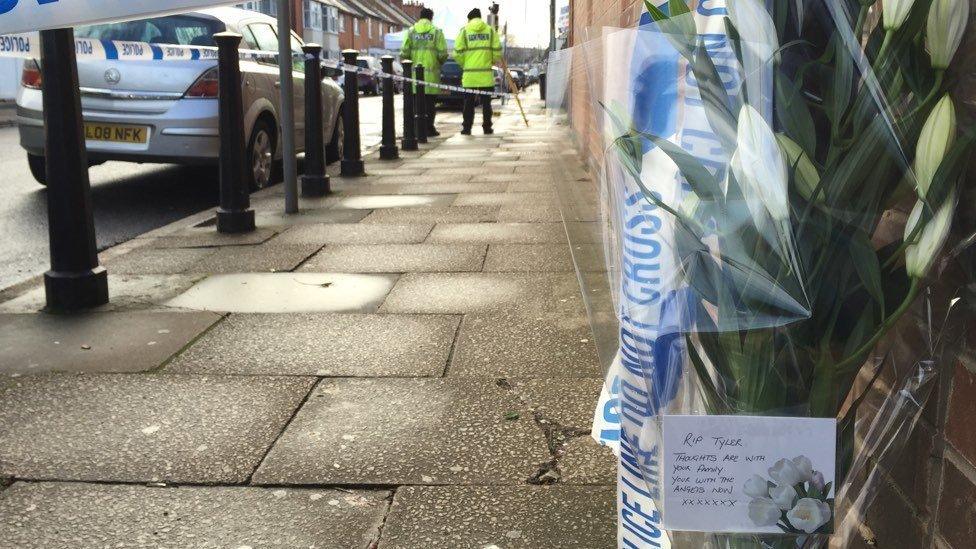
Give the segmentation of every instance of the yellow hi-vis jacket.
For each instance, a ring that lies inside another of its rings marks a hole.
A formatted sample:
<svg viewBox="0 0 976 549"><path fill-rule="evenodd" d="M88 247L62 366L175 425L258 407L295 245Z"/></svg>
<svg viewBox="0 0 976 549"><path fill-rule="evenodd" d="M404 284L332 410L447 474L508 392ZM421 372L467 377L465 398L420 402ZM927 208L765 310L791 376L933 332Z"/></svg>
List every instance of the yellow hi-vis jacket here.
<svg viewBox="0 0 976 549"><path fill-rule="evenodd" d="M414 61L414 66L420 65L424 66L424 81L436 84L440 83L440 74L441 66L448 57L445 37L442 31L436 27L427 19L420 19L414 26L407 30L403 45L401 49L401 59ZM426 94L439 94L442 90L428 85L425 89Z"/></svg>
<svg viewBox="0 0 976 549"><path fill-rule="evenodd" d="M494 87L494 77L492 65L501 61L501 45L497 31L492 27L479 18L473 18L461 30L455 42L454 57L463 69L462 82L463 87L478 88Z"/></svg>

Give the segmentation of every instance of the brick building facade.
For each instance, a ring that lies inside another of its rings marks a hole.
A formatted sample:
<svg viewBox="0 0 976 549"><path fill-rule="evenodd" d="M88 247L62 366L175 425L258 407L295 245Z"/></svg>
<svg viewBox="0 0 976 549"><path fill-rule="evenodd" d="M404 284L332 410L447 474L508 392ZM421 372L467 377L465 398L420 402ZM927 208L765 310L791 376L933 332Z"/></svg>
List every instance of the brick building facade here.
<svg viewBox="0 0 976 549"><path fill-rule="evenodd" d="M931 395L917 426L910 434L902 453L890 463L882 463L877 495L848 547L859 549L968 549L976 547L976 332L976 312L954 311L951 324L956 328L947 336L949 345L940 363L940 374L934 381ZM599 55L594 45L604 27L634 27L644 9L642 0L570 0L569 47L590 43L587 56ZM570 120L580 149L593 167L599 166L602 153L599 119L589 93L591 79L601 80L598 66L587 69L581 55L575 55L570 75L568 104ZM913 313L906 316L884 346L892 351L893 364L903 372L922 357L925 344L920 319L924 317L920 302ZM934 292L962 287L976 288L976 254L953 260L947 275L940 280ZM976 52L976 36L971 23L968 38L955 62L960 83L956 95L961 95L976 76ZM976 206L961 206L963 211L958 218L956 235L971 234L976 226ZM883 400L881 392L890 389L891 376L886 375L860 415L869 420ZM976 204L976 198L963 196L960 205ZM942 295L935 303L946 303L951 296ZM957 105L974 103L957 100ZM939 310L932 318L940 319Z"/></svg>

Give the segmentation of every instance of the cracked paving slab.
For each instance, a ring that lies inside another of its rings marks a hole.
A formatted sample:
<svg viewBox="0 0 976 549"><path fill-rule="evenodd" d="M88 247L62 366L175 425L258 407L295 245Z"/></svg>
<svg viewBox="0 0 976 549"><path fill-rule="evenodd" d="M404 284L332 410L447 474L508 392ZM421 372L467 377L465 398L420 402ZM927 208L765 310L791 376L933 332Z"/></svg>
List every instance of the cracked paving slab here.
<svg viewBox="0 0 976 549"><path fill-rule="evenodd" d="M464 487L460 486L409 486L398 489L378 548L383 549L483 549L491 547L501 549L606 549L616 546L615 487L547 486Z"/></svg>
<svg viewBox="0 0 976 549"><path fill-rule="evenodd" d="M126 274L114 275L110 273L108 279L110 302L96 309L98 311L107 311L145 309L155 309L164 310L162 304L185 291L205 276L201 274L143 275L132 275ZM46 305L45 290L43 286L38 286L16 298L0 304L0 312L27 313L41 311Z"/></svg>
<svg viewBox="0 0 976 549"><path fill-rule="evenodd" d="M314 383L314 378L285 377L191 376L98 374L94 375L47 375L0 379L0 474L22 479L45 479L135 482L240 483L247 479Z"/></svg>
<svg viewBox="0 0 976 549"><path fill-rule="evenodd" d="M483 265L487 247L482 245L387 244L389 245L348 245L328 246L314 256L301 266L300 271L305 272L382 273L430 272L471 272L480 271Z"/></svg>
<svg viewBox="0 0 976 549"><path fill-rule="evenodd" d="M510 392L488 380L426 379L388 379L358 380L322 380L253 476L254 484L380 484L521 484L551 457L543 433L531 420L524 405ZM510 411L519 415L517 419L505 419Z"/></svg>
<svg viewBox="0 0 976 549"><path fill-rule="evenodd" d="M0 538L5 546L29 549L116 547L149 548L224 547L228 548L261 547L336 549L367 547L376 540L388 505L389 491L305 489L276 489L245 487L154 487L69 483L17 483L0 494Z"/></svg>
<svg viewBox="0 0 976 549"><path fill-rule="evenodd" d="M209 373L367 377L404 376L440 376L444 371L459 322L458 316L424 315L329 314L235 314L227 318L169 364L164 371L183 373Z"/></svg>

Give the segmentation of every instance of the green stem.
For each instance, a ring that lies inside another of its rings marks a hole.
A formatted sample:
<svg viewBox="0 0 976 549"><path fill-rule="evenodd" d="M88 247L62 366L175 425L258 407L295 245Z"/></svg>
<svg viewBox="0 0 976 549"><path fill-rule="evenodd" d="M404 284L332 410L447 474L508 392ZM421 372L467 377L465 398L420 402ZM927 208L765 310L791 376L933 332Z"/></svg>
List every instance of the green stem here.
<svg viewBox="0 0 976 549"><path fill-rule="evenodd" d="M869 352L911 306L918 294L920 289L919 279L913 277L909 291L901 305L884 322L870 339L846 359L834 366L834 374L844 371L853 365L865 354Z"/></svg>

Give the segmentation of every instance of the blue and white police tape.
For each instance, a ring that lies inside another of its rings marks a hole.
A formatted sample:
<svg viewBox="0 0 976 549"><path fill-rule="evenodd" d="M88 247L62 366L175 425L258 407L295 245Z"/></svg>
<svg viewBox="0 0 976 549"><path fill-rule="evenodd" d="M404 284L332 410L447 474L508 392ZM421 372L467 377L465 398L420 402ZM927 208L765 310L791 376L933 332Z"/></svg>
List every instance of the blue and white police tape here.
<svg viewBox="0 0 976 549"><path fill-rule="evenodd" d="M76 38L75 42L76 58L80 60L161 61L215 61L218 57L218 48L210 46L194 46L159 44L140 42L106 40L87 38ZM348 73L361 74L382 78L391 78L397 81L415 83L448 91L496 97L507 97L511 95L503 92L490 92L437 83L425 82L395 74L389 74L366 67L350 66L340 61L331 59L322 59L325 65ZM24 33L11 35L0 35L0 58L40 58L40 48L39 33ZM277 58L277 52L250 50L240 50L240 55L244 59Z"/></svg>

